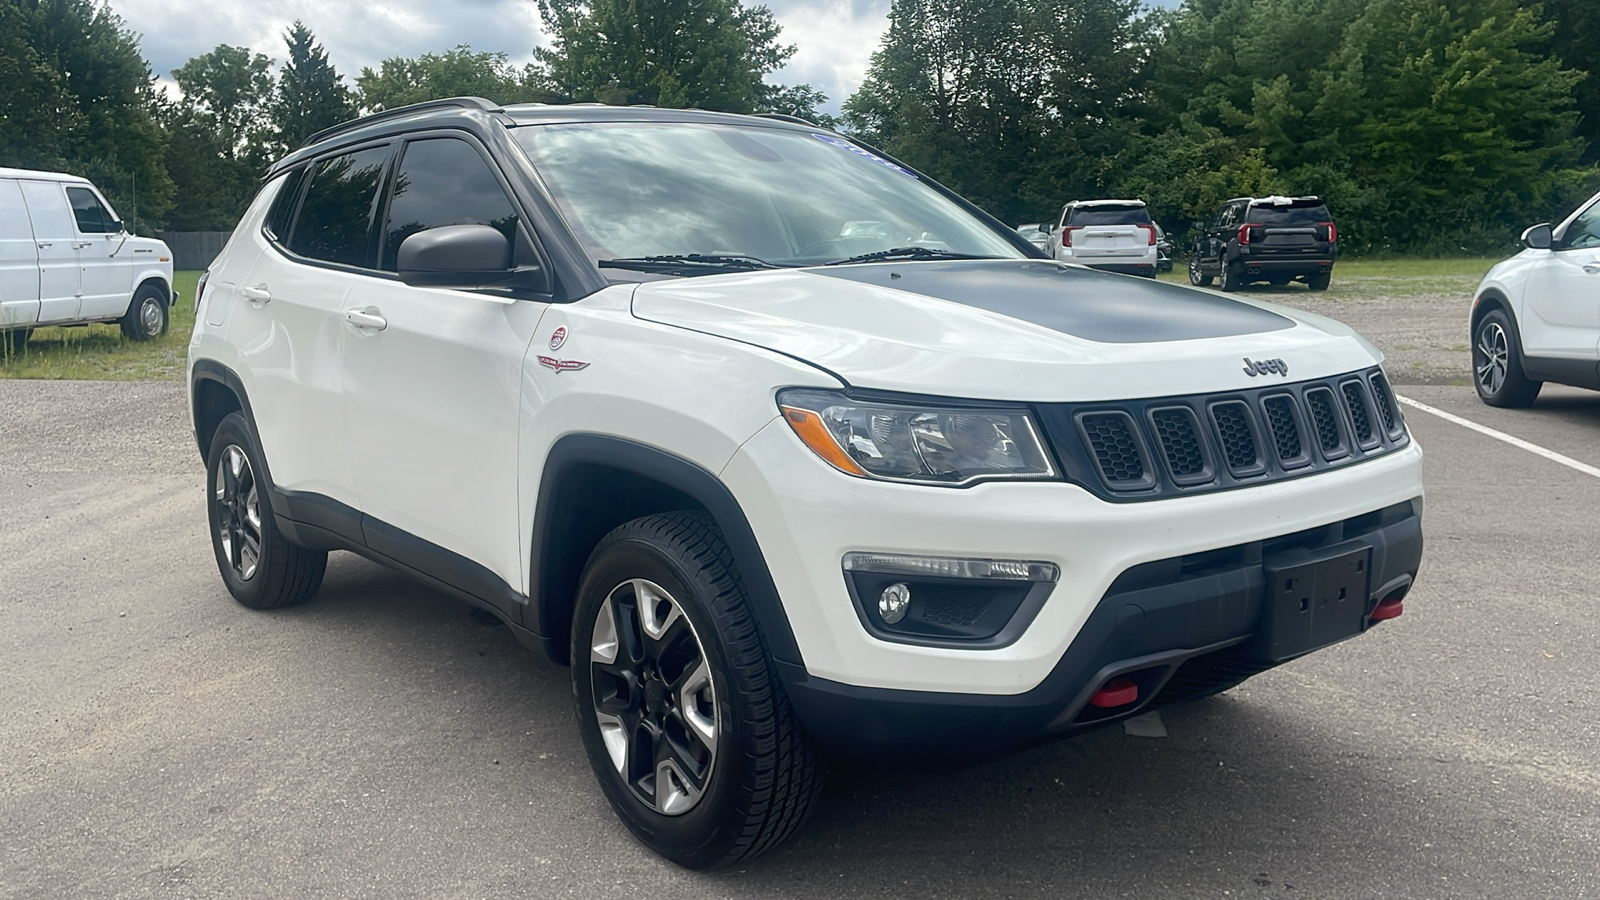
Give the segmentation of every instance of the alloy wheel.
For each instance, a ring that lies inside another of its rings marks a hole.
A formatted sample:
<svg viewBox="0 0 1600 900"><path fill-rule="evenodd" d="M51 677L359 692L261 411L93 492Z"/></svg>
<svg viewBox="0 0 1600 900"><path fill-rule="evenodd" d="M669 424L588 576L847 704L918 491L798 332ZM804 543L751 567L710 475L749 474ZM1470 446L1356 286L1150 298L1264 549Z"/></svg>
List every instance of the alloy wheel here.
<svg viewBox="0 0 1600 900"><path fill-rule="evenodd" d="M222 450L214 485L214 497L218 507L217 528L221 548L230 565L241 580L247 581L256 574L260 562L262 543L262 524L257 483L247 455L237 444L230 444Z"/></svg>
<svg viewBox="0 0 1600 900"><path fill-rule="evenodd" d="M710 785L721 729L715 687L703 645L678 601L656 583L632 578L614 588L600 606L591 630L590 657L593 708L611 765L640 802L661 815L679 816L695 808Z"/></svg>
<svg viewBox="0 0 1600 900"><path fill-rule="evenodd" d="M1490 321L1480 331L1475 356L1475 372L1480 389L1490 395L1498 394L1505 383L1508 371L1509 345L1506 333L1498 322Z"/></svg>

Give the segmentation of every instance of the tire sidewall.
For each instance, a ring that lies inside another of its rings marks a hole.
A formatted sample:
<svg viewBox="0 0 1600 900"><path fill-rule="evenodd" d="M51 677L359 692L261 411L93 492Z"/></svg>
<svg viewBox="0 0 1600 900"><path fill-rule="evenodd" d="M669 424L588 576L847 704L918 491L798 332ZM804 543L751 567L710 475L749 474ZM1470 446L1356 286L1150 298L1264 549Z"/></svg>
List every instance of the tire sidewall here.
<svg viewBox="0 0 1600 900"><path fill-rule="evenodd" d="M655 542L630 535L599 547L586 568L574 612L571 665L575 705L584 747L608 800L623 822L644 844L676 862L691 867L710 865L723 858L738 836L726 824L737 818L746 749L740 695L717 625L708 609L703 586ZM694 628L711 672L718 713L718 747L709 787L693 810L678 816L664 816L645 806L617 773L604 746L594 714L589 653L595 618L602 602L618 586L632 577L653 581L672 595Z"/></svg>
<svg viewBox="0 0 1600 900"><path fill-rule="evenodd" d="M237 412L223 418L214 433L207 456L206 479L207 516L211 542L219 571L229 591L238 602L252 608L260 607L266 588L277 525L270 512L270 486L264 475L259 449L246 420ZM219 534L220 508L216 495L216 478L224 451L229 446L239 446L245 453L257 483L258 499L263 509L261 532L261 554L255 575L247 580L239 577L224 553Z"/></svg>
<svg viewBox="0 0 1600 900"><path fill-rule="evenodd" d="M138 340L153 340L165 334L170 326L170 310L160 291L152 287L146 286L137 291L128 312L129 320L129 327L133 337ZM161 327L153 333L145 328L143 311L151 302L161 311Z"/></svg>

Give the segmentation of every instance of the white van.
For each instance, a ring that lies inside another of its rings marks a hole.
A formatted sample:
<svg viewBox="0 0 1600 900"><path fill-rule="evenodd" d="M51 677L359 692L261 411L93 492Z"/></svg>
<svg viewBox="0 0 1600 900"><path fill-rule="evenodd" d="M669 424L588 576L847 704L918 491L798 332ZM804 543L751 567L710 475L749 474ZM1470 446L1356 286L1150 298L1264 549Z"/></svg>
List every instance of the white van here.
<svg viewBox="0 0 1600 900"><path fill-rule="evenodd" d="M19 347L37 326L80 325L95 322L120 322L123 332L134 340L150 340L166 332L174 296L172 253L162 241L130 235L99 191L87 179L67 174L0 168L0 342Z"/></svg>

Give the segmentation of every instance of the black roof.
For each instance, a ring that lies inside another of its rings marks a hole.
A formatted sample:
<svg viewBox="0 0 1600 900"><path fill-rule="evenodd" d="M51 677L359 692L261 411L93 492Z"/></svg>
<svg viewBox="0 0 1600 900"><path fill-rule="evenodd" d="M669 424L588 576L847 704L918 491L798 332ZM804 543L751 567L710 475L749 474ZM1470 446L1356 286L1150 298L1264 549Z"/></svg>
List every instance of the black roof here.
<svg viewBox="0 0 1600 900"><path fill-rule="evenodd" d="M501 106L478 97L459 97L424 102L375 113L312 134L303 145L269 167L267 178L327 149L429 128L497 122L505 126L591 122L697 122L751 125L792 130L831 131L797 117L771 114L746 115L691 109L670 109L647 106L613 106L595 103L555 104L530 103Z"/></svg>

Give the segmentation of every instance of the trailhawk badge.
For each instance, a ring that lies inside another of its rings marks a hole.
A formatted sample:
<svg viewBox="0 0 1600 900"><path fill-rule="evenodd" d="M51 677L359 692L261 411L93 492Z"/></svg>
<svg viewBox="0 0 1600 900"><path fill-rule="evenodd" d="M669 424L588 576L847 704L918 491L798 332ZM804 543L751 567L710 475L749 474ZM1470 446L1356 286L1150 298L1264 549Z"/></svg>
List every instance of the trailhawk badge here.
<svg viewBox="0 0 1600 900"><path fill-rule="evenodd" d="M1268 374L1288 375L1288 367L1285 361L1280 358L1256 361L1244 357L1243 361L1244 365L1243 370L1246 374L1252 377Z"/></svg>
<svg viewBox="0 0 1600 900"><path fill-rule="evenodd" d="M557 359L552 357L540 355L536 358L540 364L559 373L565 371L577 371L588 367L590 363L583 361Z"/></svg>

